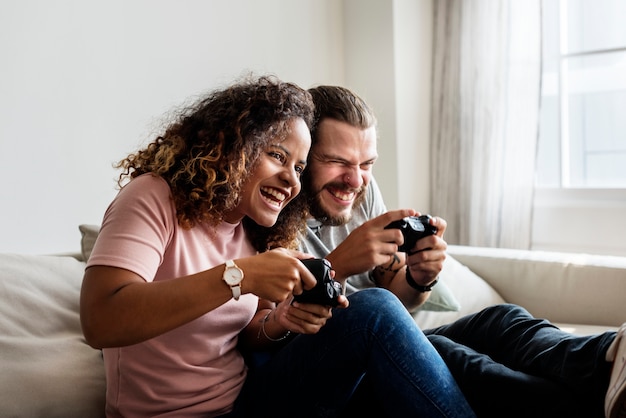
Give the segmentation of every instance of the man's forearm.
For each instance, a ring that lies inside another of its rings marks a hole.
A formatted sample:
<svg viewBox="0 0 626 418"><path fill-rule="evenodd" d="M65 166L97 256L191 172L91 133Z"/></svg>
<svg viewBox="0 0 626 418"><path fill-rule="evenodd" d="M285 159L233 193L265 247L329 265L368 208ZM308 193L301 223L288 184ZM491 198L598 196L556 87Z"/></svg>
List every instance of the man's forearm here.
<svg viewBox="0 0 626 418"><path fill-rule="evenodd" d="M370 276L376 285L389 290L397 296L409 311L416 309L424 303L428 298L431 292L418 292L406 283L406 264L397 254L392 257L389 263L375 267L370 273Z"/></svg>
<svg viewBox="0 0 626 418"><path fill-rule="evenodd" d="M377 266L370 272L370 276L373 281L377 286L389 289L391 283L397 274L402 269L405 263L399 256L398 252L391 257L389 262L385 264Z"/></svg>

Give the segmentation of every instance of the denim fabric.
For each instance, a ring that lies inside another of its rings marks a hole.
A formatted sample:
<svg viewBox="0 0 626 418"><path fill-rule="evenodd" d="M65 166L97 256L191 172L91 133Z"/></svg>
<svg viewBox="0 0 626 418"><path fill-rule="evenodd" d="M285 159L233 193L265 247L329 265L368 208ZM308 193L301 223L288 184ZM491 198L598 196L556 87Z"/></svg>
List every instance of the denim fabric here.
<svg viewBox="0 0 626 418"><path fill-rule="evenodd" d="M610 373L610 364L604 360L605 352L615 336L614 331L592 336L578 336L562 331L547 321L535 318L523 308L509 303L488 308L478 313L464 317L448 325L423 331L444 359L473 409L479 417L604 417L603 404Z"/></svg>
<svg viewBox="0 0 626 418"><path fill-rule="evenodd" d="M251 368L249 376L237 401L235 415L239 417L331 417L346 416L346 406L365 376L371 394L358 400L371 406L369 413L380 407L381 416L394 417L442 417L459 418L475 416L444 362L397 298L391 293L382 289L366 289L349 296L350 306L346 309L333 309L333 316L316 335L299 335L274 354L264 363Z"/></svg>

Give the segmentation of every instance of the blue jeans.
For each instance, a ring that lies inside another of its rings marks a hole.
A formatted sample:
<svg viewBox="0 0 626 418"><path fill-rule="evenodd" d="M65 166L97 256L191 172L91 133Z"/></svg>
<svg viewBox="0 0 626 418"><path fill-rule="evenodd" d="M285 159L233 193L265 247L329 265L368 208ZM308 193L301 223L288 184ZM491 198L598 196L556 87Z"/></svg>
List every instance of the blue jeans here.
<svg viewBox="0 0 626 418"><path fill-rule="evenodd" d="M534 318L524 309L516 305L504 304L487 308L480 312L462 318L448 325L423 331L444 359L473 409L479 417L604 417L603 408L604 398L608 385L611 363L605 362L605 352L615 337L615 332L607 332L592 336L576 336L560 330L546 320Z"/></svg>
<svg viewBox="0 0 626 418"><path fill-rule="evenodd" d="M346 309L335 309L332 317L317 334L297 336L262 364L251 367L248 378L236 403L234 417L334 417L345 416L345 409L361 382L366 378L372 395L361 401L380 409L387 417L448 417L452 418L475 417L444 362L397 298L386 290L374 288L360 291L350 296L350 306Z"/></svg>

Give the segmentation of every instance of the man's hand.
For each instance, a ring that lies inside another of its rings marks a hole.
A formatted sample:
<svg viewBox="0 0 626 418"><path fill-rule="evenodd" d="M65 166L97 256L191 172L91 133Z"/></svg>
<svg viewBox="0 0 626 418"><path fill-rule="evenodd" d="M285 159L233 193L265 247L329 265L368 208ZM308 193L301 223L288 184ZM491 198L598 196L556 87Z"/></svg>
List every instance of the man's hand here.
<svg viewBox="0 0 626 418"><path fill-rule="evenodd" d="M437 277L441 271L446 257L447 243L442 239L448 223L442 218L434 216L431 220L431 224L437 228L437 233L423 238L417 241L415 245L407 254L407 259L406 264L410 271L411 276L416 283L423 286L431 284Z"/></svg>
<svg viewBox="0 0 626 418"><path fill-rule="evenodd" d="M418 240L406 256L406 266L393 272L389 271L385 266L377 266L373 273L378 286L384 287L393 292L402 302L409 311L413 311L425 302L432 292L420 292L416 290L407 283L406 276L408 268L415 283L422 286L430 285L437 277L442 269L446 255L447 243L442 239L447 225L444 219L437 217L433 217L430 222L437 228L437 233Z"/></svg>
<svg viewBox="0 0 626 418"><path fill-rule="evenodd" d="M398 245L402 245L403 237L401 231L397 229L384 229L388 224L408 216L415 216L416 212L411 209L402 209L388 212L366 222L351 232L347 238L326 257L331 263L336 273L335 279L343 283L349 276L371 271L374 267L383 265L390 269L399 268L404 264L404 258L401 254L397 254Z"/></svg>

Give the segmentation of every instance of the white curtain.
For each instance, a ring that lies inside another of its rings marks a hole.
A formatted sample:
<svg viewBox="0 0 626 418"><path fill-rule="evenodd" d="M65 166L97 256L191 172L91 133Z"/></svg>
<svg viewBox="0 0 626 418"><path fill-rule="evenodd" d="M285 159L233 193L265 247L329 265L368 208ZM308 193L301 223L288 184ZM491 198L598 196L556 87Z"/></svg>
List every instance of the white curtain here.
<svg viewBox="0 0 626 418"><path fill-rule="evenodd" d="M446 241L451 244L529 249L531 240L533 191L540 102L541 58L541 0L434 0L434 47L432 113L432 179L431 196L432 212L447 219Z"/></svg>

